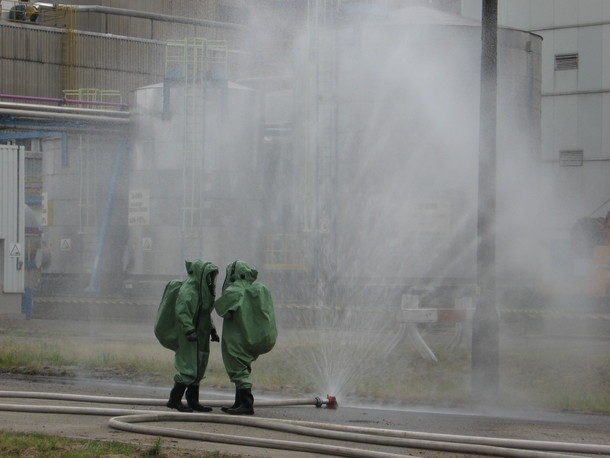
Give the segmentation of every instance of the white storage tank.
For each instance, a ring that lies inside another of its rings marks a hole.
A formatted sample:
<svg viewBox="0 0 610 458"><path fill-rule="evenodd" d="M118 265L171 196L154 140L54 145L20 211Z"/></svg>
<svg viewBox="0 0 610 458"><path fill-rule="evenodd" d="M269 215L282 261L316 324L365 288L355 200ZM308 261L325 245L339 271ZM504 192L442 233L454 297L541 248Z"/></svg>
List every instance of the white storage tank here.
<svg viewBox="0 0 610 458"><path fill-rule="evenodd" d="M62 136L42 140L42 174L43 182L42 205L42 231L41 248L37 254L37 265L41 270L41 277L38 289L45 294L80 294L88 290L114 293L122 278L122 256L126 242L126 201L124 189L127 177L126 168L116 170L115 162L120 155L126 156L126 141L119 135L108 133L70 133Z"/></svg>
<svg viewBox="0 0 610 458"><path fill-rule="evenodd" d="M315 269L327 271L322 276L336 275L336 284L344 282L346 292L364 288L371 297L392 290L401 293L411 286L473 285L476 274L481 23L421 6L372 14L343 14L343 21L329 21L311 31L304 42L295 93L295 117L296 155L309 158L312 186L303 194L316 196L314 205L302 202L313 223L303 222L303 227L314 226L317 239ZM530 282L535 269L536 166L540 147L540 69L541 37L527 32L500 28L498 34L497 182L498 186L497 239L498 277L507 283Z"/></svg>
<svg viewBox="0 0 610 458"><path fill-rule="evenodd" d="M255 125L255 91L222 79L183 84L171 82L141 88L132 92L133 123L129 178L129 241L125 255L126 289L160 292L168 279L184 277L184 261L198 258L213 262L221 268L236 259L246 259L253 263L260 259L261 234L259 228L262 180L257 170L257 139Z"/></svg>

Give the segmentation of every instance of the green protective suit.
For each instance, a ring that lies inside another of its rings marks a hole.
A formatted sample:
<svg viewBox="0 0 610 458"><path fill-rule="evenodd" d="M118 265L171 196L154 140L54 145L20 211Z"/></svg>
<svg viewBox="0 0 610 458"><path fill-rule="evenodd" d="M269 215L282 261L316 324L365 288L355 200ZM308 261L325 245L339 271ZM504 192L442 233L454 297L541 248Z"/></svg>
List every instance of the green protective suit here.
<svg viewBox="0 0 610 458"><path fill-rule="evenodd" d="M177 373L174 377L175 382L187 385L198 384L204 376L208 363L210 347L210 334L214 326L211 315L214 305L214 296L205 280L208 275L215 277L218 273L218 268L214 264L200 260L186 261L186 268L188 276L184 281L174 280L167 285L156 317L154 331L160 343L165 347L175 352L175 366ZM185 336L195 329L197 336L197 341L189 341Z"/></svg>
<svg viewBox="0 0 610 458"><path fill-rule="evenodd" d="M273 303L269 289L261 283L254 283L259 273L242 261L236 261L227 267L226 277L222 289L222 296L215 302L215 310L223 319L222 344L222 356L226 371L237 389L248 389L252 388L251 373L251 363L261 355L270 351L275 345L277 333Z"/></svg>

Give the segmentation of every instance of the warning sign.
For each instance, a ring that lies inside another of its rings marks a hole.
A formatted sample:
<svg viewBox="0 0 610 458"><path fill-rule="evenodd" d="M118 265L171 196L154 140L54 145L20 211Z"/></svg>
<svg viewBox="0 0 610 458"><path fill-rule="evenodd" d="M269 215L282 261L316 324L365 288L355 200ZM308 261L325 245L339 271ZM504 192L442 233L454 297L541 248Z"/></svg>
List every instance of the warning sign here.
<svg viewBox="0 0 610 458"><path fill-rule="evenodd" d="M131 190L129 193L128 222L128 226L137 226L148 225L150 220L150 194L149 190Z"/></svg>
<svg viewBox="0 0 610 458"><path fill-rule="evenodd" d="M21 257L21 248L19 243L13 243L10 248L9 255L12 258L17 258Z"/></svg>
<svg viewBox="0 0 610 458"><path fill-rule="evenodd" d="M60 240L60 250L63 251L71 251L71 239L67 238Z"/></svg>
<svg viewBox="0 0 610 458"><path fill-rule="evenodd" d="M143 237L142 240L142 247L144 251L152 251L152 238L148 237Z"/></svg>

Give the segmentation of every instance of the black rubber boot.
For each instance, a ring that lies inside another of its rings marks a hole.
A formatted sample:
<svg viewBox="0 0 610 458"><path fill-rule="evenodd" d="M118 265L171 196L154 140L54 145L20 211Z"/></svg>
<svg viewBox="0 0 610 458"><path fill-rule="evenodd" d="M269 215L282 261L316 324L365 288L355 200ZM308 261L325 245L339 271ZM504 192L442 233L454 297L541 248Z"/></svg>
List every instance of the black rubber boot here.
<svg viewBox="0 0 610 458"><path fill-rule="evenodd" d="M254 400L250 388L246 389L238 389L239 393L240 405L235 408L230 408L226 410L226 413L234 415L253 415L254 413L253 404Z"/></svg>
<svg viewBox="0 0 610 458"><path fill-rule="evenodd" d="M224 406L220 408L223 412L227 412L228 409L234 409L240 405L240 393L238 389L236 387L235 394L235 400L233 405L229 407Z"/></svg>
<svg viewBox="0 0 610 458"><path fill-rule="evenodd" d="M192 412L192 408L184 405L181 401L187 387L185 384L179 383L176 382L173 388L170 393L169 399L166 406L172 409L175 409L181 412Z"/></svg>
<svg viewBox="0 0 610 458"><path fill-rule="evenodd" d="M210 407L201 405L199 402L199 384L192 384L187 387L186 392L186 398L189 409L190 407L193 411L202 412L211 412L213 409Z"/></svg>

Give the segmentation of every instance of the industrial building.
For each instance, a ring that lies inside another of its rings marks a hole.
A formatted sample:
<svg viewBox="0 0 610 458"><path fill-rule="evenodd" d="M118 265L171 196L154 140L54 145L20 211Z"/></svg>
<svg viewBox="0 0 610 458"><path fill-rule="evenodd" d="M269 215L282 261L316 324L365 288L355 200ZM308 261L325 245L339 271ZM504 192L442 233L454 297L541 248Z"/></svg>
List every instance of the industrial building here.
<svg viewBox="0 0 610 458"><path fill-rule="evenodd" d="M24 146L24 202L41 217L39 227L32 228L22 256L29 272L24 283L39 297L157 298L168 279L184 276L184 259L203 258L222 266L242 258L256 266L279 302L325 306L351 303L398 307L401 295L415 288L438 300L452 301L473 293L475 266L481 23L458 15L460 2L383 2L322 0L277 2L224 0L205 1L164 1L33 3L3 1L0 28L0 141ZM531 286L538 269L534 238L522 221L533 221L538 207L513 205L531 199L540 152L541 36L504 27L499 32L498 78L498 273L506 285Z"/></svg>
<svg viewBox="0 0 610 458"><path fill-rule="evenodd" d="M610 5L604 1L587 1L528 0L516 2L499 2L498 22L501 26L530 31L542 37L541 76L541 119L540 184L537 192L540 196L539 239L544 249L543 274L540 279L540 287L561 296L596 297L606 301L610 292L610 241L608 228L610 211L610 183L607 178L610 171L610 145L606 127L609 123L610 85L609 60L605 51L610 45ZM478 0L464 0L461 5L463 14L474 19L480 18L481 6Z"/></svg>

